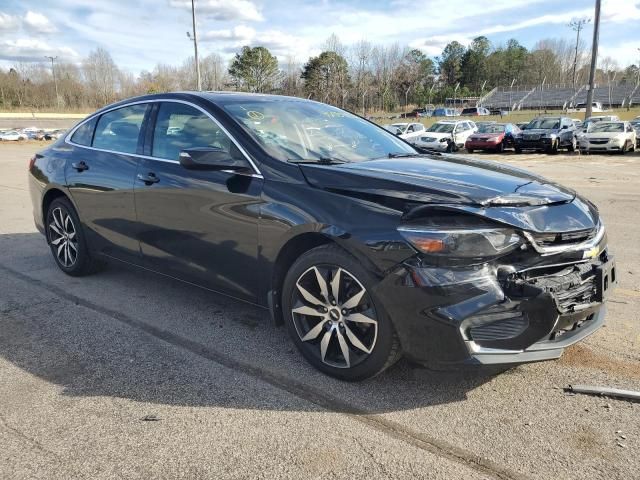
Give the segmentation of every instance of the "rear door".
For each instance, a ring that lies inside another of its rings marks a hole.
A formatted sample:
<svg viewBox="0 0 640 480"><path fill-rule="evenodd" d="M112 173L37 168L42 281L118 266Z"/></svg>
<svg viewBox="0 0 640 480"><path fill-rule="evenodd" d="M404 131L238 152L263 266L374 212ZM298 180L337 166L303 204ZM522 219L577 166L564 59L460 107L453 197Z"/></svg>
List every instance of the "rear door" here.
<svg viewBox="0 0 640 480"><path fill-rule="evenodd" d="M146 157L141 164L135 184L135 201L139 228L139 239L145 264L150 269L252 301L256 301L258 244L258 222L263 180L257 171L253 174L241 174L232 172L187 170L179 164L179 151L190 148L207 147L222 149L239 158L246 158L245 154L218 123L202 110L192 105L179 102L164 101L154 106L153 121L154 127L146 137L144 152Z"/></svg>
<svg viewBox="0 0 640 480"><path fill-rule="evenodd" d="M69 141L72 147L70 158L65 167L66 181L73 200L78 210L92 248L117 258L129 261L138 261L140 257L138 241L136 237L136 222L134 205L133 186L139 162L142 145L140 133L150 104L142 103L114 109L88 121L75 130Z"/></svg>

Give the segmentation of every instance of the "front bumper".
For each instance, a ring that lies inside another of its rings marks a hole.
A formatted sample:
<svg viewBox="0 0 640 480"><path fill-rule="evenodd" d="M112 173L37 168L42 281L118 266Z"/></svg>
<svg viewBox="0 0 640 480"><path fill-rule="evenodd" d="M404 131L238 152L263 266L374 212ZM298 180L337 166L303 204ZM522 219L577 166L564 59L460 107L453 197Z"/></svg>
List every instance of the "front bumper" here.
<svg viewBox="0 0 640 480"><path fill-rule="evenodd" d="M438 368L459 365L517 364L558 358L566 347L585 338L603 325L605 314L604 301L615 283L615 260L604 251L597 258L589 260L576 260L563 264L548 263L538 266L519 269L509 265L486 265L469 269L426 266L415 258L384 279L378 287L377 297L381 298L394 323L406 356L417 362Z"/></svg>
<svg viewBox="0 0 640 480"><path fill-rule="evenodd" d="M466 141L465 144L465 148L468 149L486 150L497 149L501 142L491 141Z"/></svg>
<svg viewBox="0 0 640 480"><path fill-rule="evenodd" d="M546 150L552 146L552 142L558 138L556 137L553 138L549 137L541 137L541 138L533 140L521 138L517 138L515 144L517 148L524 150Z"/></svg>
<svg viewBox="0 0 640 480"><path fill-rule="evenodd" d="M582 141L579 145L581 151L587 152L619 152L622 150L623 144L614 143L610 142L604 143L599 143L595 144L587 141Z"/></svg>
<svg viewBox="0 0 640 480"><path fill-rule="evenodd" d="M440 151L444 152L448 149L449 142L442 142L438 141L432 142L424 142L419 141L415 142L416 146L430 150L436 151Z"/></svg>

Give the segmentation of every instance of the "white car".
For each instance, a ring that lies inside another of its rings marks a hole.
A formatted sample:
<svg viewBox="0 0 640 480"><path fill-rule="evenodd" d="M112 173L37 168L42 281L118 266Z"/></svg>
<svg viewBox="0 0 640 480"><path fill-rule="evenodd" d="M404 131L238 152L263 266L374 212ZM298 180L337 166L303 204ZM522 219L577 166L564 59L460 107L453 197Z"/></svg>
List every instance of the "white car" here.
<svg viewBox="0 0 640 480"><path fill-rule="evenodd" d="M17 131L13 130L11 131L7 131L0 133L0 141L16 141L27 140L28 138L29 137L25 134Z"/></svg>
<svg viewBox="0 0 640 480"><path fill-rule="evenodd" d="M467 138L478 130L477 126L474 122L469 120L459 121L446 121L442 120L434 124L426 130L413 142L416 146L432 150L450 152L464 147Z"/></svg>
<svg viewBox="0 0 640 480"><path fill-rule="evenodd" d="M636 132L630 122L622 121L602 121L591 125L587 131L578 137L579 149L584 152L617 152L623 154L629 151L634 151L636 144Z"/></svg>
<svg viewBox="0 0 640 480"><path fill-rule="evenodd" d="M585 112L586 110L587 103L586 102L582 102L576 104L574 109L572 110L575 112ZM599 102L592 102L592 112L603 112L605 111L601 103Z"/></svg>
<svg viewBox="0 0 640 480"><path fill-rule="evenodd" d="M410 143L415 143L415 141L425 130L424 124L419 123L393 123L395 124L385 125L383 127L394 134Z"/></svg>

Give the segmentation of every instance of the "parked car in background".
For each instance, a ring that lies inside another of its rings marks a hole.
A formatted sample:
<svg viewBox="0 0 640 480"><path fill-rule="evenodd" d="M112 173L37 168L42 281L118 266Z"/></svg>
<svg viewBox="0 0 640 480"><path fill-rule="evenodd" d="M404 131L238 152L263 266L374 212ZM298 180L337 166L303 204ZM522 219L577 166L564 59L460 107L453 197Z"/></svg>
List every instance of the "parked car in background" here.
<svg viewBox="0 0 640 480"><path fill-rule="evenodd" d="M582 128L583 124L583 120L576 118L572 118L573 123L577 130L579 130Z"/></svg>
<svg viewBox="0 0 640 480"><path fill-rule="evenodd" d="M422 154L390 133L342 109L304 99L239 93L183 92L138 97L113 104L88 116L55 143L35 154L28 164L28 183L36 228L44 235L54 261L63 274L78 277L98 271L105 261L124 263L186 282L183 291L198 287L218 291L268 310L276 324L282 324L303 357L322 372L346 380L361 380L379 374L402 356L435 367L511 364L556 359L566 348L598 330L605 323L605 300L615 283L615 261L608 248L605 228L595 205L573 191L520 168L458 156ZM267 349L283 347L275 336L263 333ZM103 288L104 282L83 280L83 288ZM301 133L313 126L318 134L308 138ZM167 134L172 125L181 128L178 135Z"/></svg>
<svg viewBox="0 0 640 480"><path fill-rule="evenodd" d="M67 131L63 129L59 129L49 132L45 133L44 135L44 139L47 140L56 140L62 136L62 135Z"/></svg>
<svg viewBox="0 0 640 480"><path fill-rule="evenodd" d="M429 111L425 108L417 108L413 110L412 111L412 112L400 114L400 118L416 118L429 116Z"/></svg>
<svg viewBox="0 0 640 480"><path fill-rule="evenodd" d="M452 108L436 108L434 111L432 116L437 117L453 117L457 116L457 112L456 109Z"/></svg>
<svg viewBox="0 0 640 480"><path fill-rule="evenodd" d="M461 113L461 116L483 116L490 115L490 111L486 108L482 107L467 107L469 108L464 108Z"/></svg>
<svg viewBox="0 0 640 480"><path fill-rule="evenodd" d="M495 123L480 125L477 131L468 137L465 143L465 148L470 154L475 150L491 150L497 152L502 152L506 148L515 148L515 135L519 134L521 131L517 126L511 123Z"/></svg>
<svg viewBox="0 0 640 480"><path fill-rule="evenodd" d="M634 129L636 133L636 147L639 148L640 146L640 117L637 117L637 118L631 121L630 123Z"/></svg>
<svg viewBox="0 0 640 480"><path fill-rule="evenodd" d="M5 131L1 133L0 134L0 141L21 141L26 140L29 138L26 134L19 132L16 130L8 130L10 131Z"/></svg>
<svg viewBox="0 0 640 480"><path fill-rule="evenodd" d="M416 146L430 150L451 152L463 148L468 137L477 131L477 127L473 121L449 121L443 120L437 122L426 130L416 139L412 143Z"/></svg>
<svg viewBox="0 0 640 480"><path fill-rule="evenodd" d="M593 152L614 152L623 154L629 151L634 151L636 147L637 139L636 131L630 122L622 121L609 122L607 121L603 121L593 124L586 133L585 131L579 138L579 146L580 150L586 153Z"/></svg>
<svg viewBox="0 0 640 480"><path fill-rule="evenodd" d="M507 115L510 113L509 109L505 108L494 108L490 109L490 114L493 115L498 115L500 116Z"/></svg>
<svg viewBox="0 0 640 480"><path fill-rule="evenodd" d="M553 117L540 117L533 120L529 123L523 131L516 135L515 152L520 153L524 150L532 150L545 151L551 154L555 154L561 149L566 149L571 152L575 151L577 147L576 130L574 123L569 117Z"/></svg>
<svg viewBox="0 0 640 480"><path fill-rule="evenodd" d="M585 112L586 110L587 103L585 102L581 102L576 104L573 110L573 111L578 112ZM601 112L605 111L603 107L601 102L592 102L592 112Z"/></svg>
<svg viewBox="0 0 640 480"><path fill-rule="evenodd" d="M384 128L401 138L413 144L413 140L423 133L425 130L425 126L420 123L396 123L389 125L385 125Z"/></svg>

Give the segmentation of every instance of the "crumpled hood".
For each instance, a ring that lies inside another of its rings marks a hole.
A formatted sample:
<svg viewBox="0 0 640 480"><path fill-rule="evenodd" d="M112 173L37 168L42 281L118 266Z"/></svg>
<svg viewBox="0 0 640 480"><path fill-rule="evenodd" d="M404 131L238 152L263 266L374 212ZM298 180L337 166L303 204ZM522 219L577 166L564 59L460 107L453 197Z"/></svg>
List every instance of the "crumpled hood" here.
<svg viewBox="0 0 640 480"><path fill-rule="evenodd" d="M524 229L536 231L565 231L592 228L597 224L597 212L592 205L576 197L575 192L524 170L502 164L455 155L428 156L377 160L332 166L307 164L299 166L308 182L314 187L354 196L368 196L373 199L386 197L405 200L409 209L420 205L452 208L483 216ZM546 212L553 208L559 213L562 209L562 219L552 220Z"/></svg>

